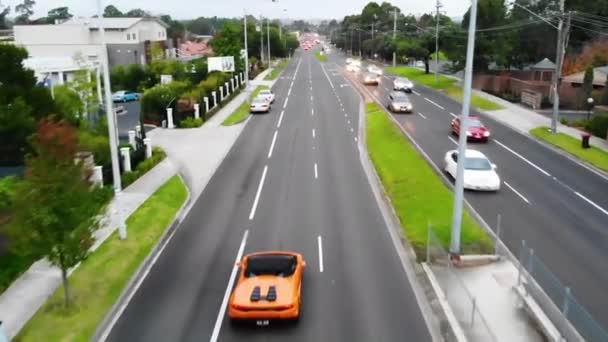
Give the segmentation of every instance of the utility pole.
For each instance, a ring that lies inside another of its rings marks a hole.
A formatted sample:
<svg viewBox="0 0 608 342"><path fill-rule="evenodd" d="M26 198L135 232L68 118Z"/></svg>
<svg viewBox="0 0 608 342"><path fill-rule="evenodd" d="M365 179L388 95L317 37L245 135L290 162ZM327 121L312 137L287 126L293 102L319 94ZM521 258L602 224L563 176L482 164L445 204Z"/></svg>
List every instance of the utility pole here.
<svg viewBox="0 0 608 342"><path fill-rule="evenodd" d="M353 29L351 26L350 39L350 53L352 57L354 55L353 50Z"/></svg>
<svg viewBox="0 0 608 342"><path fill-rule="evenodd" d="M247 14L245 10L244 13L244 48L245 52L244 56L245 60L245 78L246 86L248 86L249 80L249 70L248 51L248 47L247 30L248 26L247 25Z"/></svg>
<svg viewBox="0 0 608 342"><path fill-rule="evenodd" d="M477 0L471 0L471 4L467 47L464 84L464 92L459 139L457 166L457 172L455 188L453 214L451 232L450 254L452 259L458 260L460 255L460 243L462 216L463 199L464 191L463 187L464 169L467 141L467 130L469 117L471 93L474 52L475 36L477 13Z"/></svg>
<svg viewBox="0 0 608 342"><path fill-rule="evenodd" d="M557 30L557 43L556 60L555 64L556 66L552 81L553 95L553 112L551 124L551 133L556 135L557 131L557 125L559 118L559 88L561 77L562 62L565 49L564 42L565 42L563 29L564 24L563 20L565 5L565 0L560 0L560 12Z"/></svg>
<svg viewBox="0 0 608 342"><path fill-rule="evenodd" d="M439 10L441 6L439 0L437 0L436 3L436 42L435 63L435 68L436 66L435 75L435 80L437 84L439 81L439 68L438 64L439 50Z"/></svg>
<svg viewBox="0 0 608 342"><path fill-rule="evenodd" d="M117 132L111 92L111 87L109 73L109 61L107 49L107 45L105 39L105 32L103 22L103 16L101 0L97 0L97 4L98 20L101 44L101 54L102 60L104 88L106 106L106 114L108 126L113 178L114 189L115 193L119 193L122 189L118 153Z"/></svg>
<svg viewBox="0 0 608 342"><path fill-rule="evenodd" d="M268 54L267 56L268 60L268 64L270 67L271 60L270 43L270 30L269 32L270 26L269 27L270 21L271 20L267 19L267 46Z"/></svg>
<svg viewBox="0 0 608 342"><path fill-rule="evenodd" d="M358 44L359 58L362 58L361 40L361 31L362 30L358 29Z"/></svg>
<svg viewBox="0 0 608 342"><path fill-rule="evenodd" d="M395 44L396 35L397 23L397 9L395 6L394 11L394 18L393 37L393 44ZM393 67L396 67L396 46L394 47L393 56Z"/></svg>
<svg viewBox="0 0 608 342"><path fill-rule="evenodd" d="M263 18L260 14L260 23L259 27L260 37L260 58L263 65L264 63L264 38L263 22Z"/></svg>

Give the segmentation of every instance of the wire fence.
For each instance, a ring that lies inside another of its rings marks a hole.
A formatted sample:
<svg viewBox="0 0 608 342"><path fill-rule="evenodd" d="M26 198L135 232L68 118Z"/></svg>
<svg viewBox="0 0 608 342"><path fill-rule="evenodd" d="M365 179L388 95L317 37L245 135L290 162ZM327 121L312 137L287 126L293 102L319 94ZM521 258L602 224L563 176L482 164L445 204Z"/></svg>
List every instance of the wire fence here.
<svg viewBox="0 0 608 342"><path fill-rule="evenodd" d="M476 296L469 291L460 277L454 270L451 262L449 253L444 249L440 241L435 234L431 227L429 227L426 260L441 288L449 305L468 339L472 341L482 341L486 342L497 341L496 337L490 329L486 319L478 308Z"/></svg>

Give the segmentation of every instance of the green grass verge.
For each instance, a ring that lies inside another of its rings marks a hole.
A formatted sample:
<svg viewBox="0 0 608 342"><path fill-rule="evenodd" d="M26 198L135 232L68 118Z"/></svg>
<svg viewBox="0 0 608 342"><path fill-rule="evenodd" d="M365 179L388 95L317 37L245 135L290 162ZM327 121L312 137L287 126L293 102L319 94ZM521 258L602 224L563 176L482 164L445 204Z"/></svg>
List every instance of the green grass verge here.
<svg viewBox="0 0 608 342"><path fill-rule="evenodd" d="M427 224L430 222L436 235L446 249L449 245L453 203L453 195L440 178L409 142L399 129L376 103L367 104L366 110L367 128L367 144L370 157L379 175L385 189L403 226L405 235L419 256L425 255L425 249L427 242ZM463 216L461 241L463 253L486 253L492 251L492 244L488 235L466 211Z"/></svg>
<svg viewBox="0 0 608 342"><path fill-rule="evenodd" d="M457 80L452 78L441 75L439 75L439 82L435 82L435 74L431 73L427 74L422 70L415 68L401 66L403 67L388 67L387 70L392 73L406 77L413 81L444 92L449 96L461 102L463 99L463 93L462 89L456 85ZM496 103L474 94L471 95L471 104L472 106L481 110L499 110L505 108Z"/></svg>
<svg viewBox="0 0 608 342"><path fill-rule="evenodd" d="M264 79L265 80L275 80L286 66L288 65L289 61L290 60L284 59L286 60L282 60L277 67L273 68L273 69L269 74L268 73Z"/></svg>
<svg viewBox="0 0 608 342"><path fill-rule="evenodd" d="M222 125L227 126L233 125L241 122L245 120L250 114L250 99L255 98L262 89L268 89L268 87L264 85L261 85L256 87L252 94L250 98L242 103L230 116L225 119Z"/></svg>
<svg viewBox="0 0 608 342"><path fill-rule="evenodd" d="M327 62L328 60L327 56L325 54L321 54L320 50L315 52L315 56L319 61L323 62Z"/></svg>
<svg viewBox="0 0 608 342"><path fill-rule="evenodd" d="M448 60L444 52L440 50L439 53L439 60L442 61L446 61ZM435 53L432 53L430 57L430 59L434 61L435 59Z"/></svg>
<svg viewBox="0 0 608 342"><path fill-rule="evenodd" d="M555 146L603 170L608 172L608 153L592 145L589 149L583 149L581 146L581 140L575 138L563 133L551 134L548 127L542 126L530 130L530 133L534 136Z"/></svg>
<svg viewBox="0 0 608 342"><path fill-rule="evenodd" d="M131 277L168 227L187 197L187 190L179 176L174 176L163 185L128 218L128 239L120 241L116 232L110 237L75 270L69 279L73 295L73 305L69 308L64 307L63 288L58 288L54 293L25 326L15 341L89 341L98 325L115 302Z"/></svg>

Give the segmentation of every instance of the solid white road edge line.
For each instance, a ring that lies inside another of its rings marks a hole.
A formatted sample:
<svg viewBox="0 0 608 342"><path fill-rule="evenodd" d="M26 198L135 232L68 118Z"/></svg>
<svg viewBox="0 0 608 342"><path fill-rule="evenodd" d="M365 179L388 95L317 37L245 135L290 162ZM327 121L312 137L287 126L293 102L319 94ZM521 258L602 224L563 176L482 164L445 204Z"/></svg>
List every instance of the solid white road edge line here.
<svg viewBox="0 0 608 342"><path fill-rule="evenodd" d="M275 130L275 131L270 148L268 154L268 159L270 159L272 155L273 150L274 148L278 133L278 130Z"/></svg>
<svg viewBox="0 0 608 342"><path fill-rule="evenodd" d="M329 82L332 89L334 89L334 86L332 82L324 68L323 64L321 64L322 70L324 73Z"/></svg>
<svg viewBox="0 0 608 342"><path fill-rule="evenodd" d="M458 145L458 143L455 139L448 135L448 137L454 144Z"/></svg>
<svg viewBox="0 0 608 342"><path fill-rule="evenodd" d="M424 99L434 105L443 110L445 109L445 108L433 101L425 97Z"/></svg>
<svg viewBox="0 0 608 342"><path fill-rule="evenodd" d="M505 145L499 141L495 139L494 138L494 142L495 142L505 149L518 157L539 171L545 175L551 177L551 175L547 172L535 164L525 158L521 155Z"/></svg>
<svg viewBox="0 0 608 342"><path fill-rule="evenodd" d="M601 211L606 215L608 215L608 211L604 209L586 197L579 193L580 192L575 191L575 194L593 206L597 209Z"/></svg>
<svg viewBox="0 0 608 342"><path fill-rule="evenodd" d="M427 119L427 117L421 113L420 112L416 113L424 119Z"/></svg>
<svg viewBox="0 0 608 342"><path fill-rule="evenodd" d="M249 218L249 220L253 220L258 205L259 199L264 183L268 168L268 167L269 166L265 165L263 172L257 191L250 213Z"/></svg>
<svg viewBox="0 0 608 342"><path fill-rule="evenodd" d="M317 239L318 243L319 257L319 269L320 273L323 273L323 258L322 241L322 237L319 235Z"/></svg>
<svg viewBox="0 0 608 342"><path fill-rule="evenodd" d="M216 342L218 339L221 327L225 314L231 290L232 290L238 270L238 266L235 264L240 261L242 257L248 236L248 230L245 230L235 261L223 299L221 305L215 324L210 340L210 342Z"/></svg>
<svg viewBox="0 0 608 342"><path fill-rule="evenodd" d="M529 200L515 189L507 182L505 181L502 182L517 195L523 200L527 203L530 204Z"/></svg>
<svg viewBox="0 0 608 342"><path fill-rule="evenodd" d="M284 109L283 112L282 110L277 124L277 128L280 127L283 117L284 113Z"/></svg>
<svg viewBox="0 0 608 342"><path fill-rule="evenodd" d="M315 163L314 166L314 173L315 179L318 179L318 170L317 163Z"/></svg>

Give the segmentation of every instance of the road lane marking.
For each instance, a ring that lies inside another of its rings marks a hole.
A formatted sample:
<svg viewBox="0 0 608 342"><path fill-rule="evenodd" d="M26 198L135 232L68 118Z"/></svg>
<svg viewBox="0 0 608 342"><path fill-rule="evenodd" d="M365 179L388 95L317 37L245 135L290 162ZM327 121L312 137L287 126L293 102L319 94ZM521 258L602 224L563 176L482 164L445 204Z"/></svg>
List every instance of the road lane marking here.
<svg viewBox="0 0 608 342"><path fill-rule="evenodd" d="M311 116L314 116L314 108L311 108Z"/></svg>
<svg viewBox="0 0 608 342"><path fill-rule="evenodd" d="M455 144L458 145L458 143L455 139L450 136L447 137Z"/></svg>
<svg viewBox="0 0 608 342"><path fill-rule="evenodd" d="M416 113L422 117L422 118L427 119L427 117L421 113L420 112Z"/></svg>
<svg viewBox="0 0 608 342"><path fill-rule="evenodd" d="M347 120L348 125L352 124L351 123L350 120Z"/></svg>
<svg viewBox="0 0 608 342"><path fill-rule="evenodd" d="M426 97L424 99L434 105L443 110L445 109L445 108L435 102L431 100Z"/></svg>
<svg viewBox="0 0 608 342"><path fill-rule="evenodd" d="M528 204L530 204L529 200L524 196L520 193L507 182L505 181L502 182L517 195L524 201Z"/></svg>
<svg viewBox="0 0 608 342"><path fill-rule="evenodd" d="M315 179L318 179L318 167L316 162L314 165L314 173Z"/></svg>
<svg viewBox="0 0 608 342"><path fill-rule="evenodd" d="M292 89L291 86L288 91L287 97L288 96L289 97L291 93Z"/></svg>
<svg viewBox="0 0 608 342"><path fill-rule="evenodd" d="M347 113L346 114L345 112L344 117L347 117Z"/></svg>
<svg viewBox="0 0 608 342"><path fill-rule="evenodd" d="M544 170L521 155L510 148L503 144L499 141L495 139L494 138L494 142L495 142L505 149L518 157L548 177L552 177L551 176L548 172Z"/></svg>
<svg viewBox="0 0 608 342"><path fill-rule="evenodd" d="M418 96L420 96L420 93L417 92L413 90L412 89L412 93Z"/></svg>
<svg viewBox="0 0 608 342"><path fill-rule="evenodd" d="M252 206L249 217L249 220L253 220L258 204L261 193L264 183L268 168L268 167L269 166L265 165L261 179L257 190L253 205Z"/></svg>
<svg viewBox="0 0 608 342"><path fill-rule="evenodd" d="M284 110L282 110L277 124L277 128L281 126L279 125L281 125L284 113Z"/></svg>
<svg viewBox="0 0 608 342"><path fill-rule="evenodd" d="M313 100L313 96L311 94L310 100L311 98L311 103Z"/></svg>
<svg viewBox="0 0 608 342"><path fill-rule="evenodd" d="M285 109L288 103L289 98L288 96L285 100L283 108Z"/></svg>
<svg viewBox="0 0 608 342"><path fill-rule="evenodd" d="M456 118L459 117L455 114L451 112L448 113L453 117Z"/></svg>
<svg viewBox="0 0 608 342"><path fill-rule="evenodd" d="M324 66L321 63L322 70L324 73L326 77L329 82L332 89L334 89L334 86L326 71L325 70Z"/></svg>
<svg viewBox="0 0 608 342"><path fill-rule="evenodd" d="M312 132L312 137L315 138L316 137L315 130L313 127Z"/></svg>
<svg viewBox="0 0 608 342"><path fill-rule="evenodd" d="M608 215L608 211L598 205L586 197L579 193L580 192L575 191L575 194L593 206L597 209L601 211L606 215Z"/></svg>
<svg viewBox="0 0 608 342"><path fill-rule="evenodd" d="M354 130L351 126L350 131L353 132L354 132Z"/></svg>
<svg viewBox="0 0 608 342"><path fill-rule="evenodd" d="M272 155L272 153L274 148L278 133L278 130L275 130L275 131L270 148L268 154L268 159L270 159Z"/></svg>
<svg viewBox="0 0 608 342"><path fill-rule="evenodd" d="M323 273L323 258L322 241L322 237L319 235L317 239L318 243L319 257L319 269L320 273Z"/></svg>
<svg viewBox="0 0 608 342"><path fill-rule="evenodd" d="M354 141L357 142L358 140L358 138L356 137L354 137Z"/></svg>
<svg viewBox="0 0 608 342"><path fill-rule="evenodd" d="M230 293L233 287L239 267L236 264L241 261L244 251L248 236L248 230L245 230L235 261L223 299L221 305L210 340L210 342L217 342L227 306Z"/></svg>

